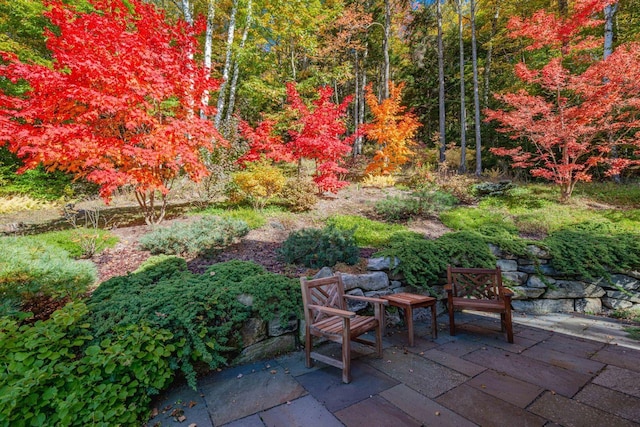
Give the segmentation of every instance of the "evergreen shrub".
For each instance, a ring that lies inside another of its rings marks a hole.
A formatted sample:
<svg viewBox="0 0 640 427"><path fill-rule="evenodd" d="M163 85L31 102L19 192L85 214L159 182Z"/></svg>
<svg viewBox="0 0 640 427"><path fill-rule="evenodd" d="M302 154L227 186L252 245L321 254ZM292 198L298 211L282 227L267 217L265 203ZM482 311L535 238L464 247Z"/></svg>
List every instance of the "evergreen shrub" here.
<svg viewBox="0 0 640 427"><path fill-rule="evenodd" d="M318 187L312 180L299 178L295 177L287 180L280 194L283 203L291 212L303 212L312 209L318 201Z"/></svg>
<svg viewBox="0 0 640 427"><path fill-rule="evenodd" d="M340 230L334 224L330 224L323 229L307 228L291 233L283 243L280 252L286 263L301 264L310 268L320 268L326 266L331 267L340 262L350 265L356 264L359 257L359 250L354 237L355 230Z"/></svg>
<svg viewBox="0 0 640 427"><path fill-rule="evenodd" d="M191 223L177 223L167 227L159 227L140 238L140 247L145 250L149 250L153 254L182 255L180 254L206 255L231 244L248 233L249 229L246 223L242 221L212 216L206 216L199 220Z"/></svg>
<svg viewBox="0 0 640 427"><path fill-rule="evenodd" d="M451 194L441 191L420 190L415 192L408 196L398 196L388 197L375 203L375 212L387 221L403 221L412 218L432 215L445 210L449 209L458 204L458 199Z"/></svg>
<svg viewBox="0 0 640 427"><path fill-rule="evenodd" d="M0 315L15 314L20 305L29 299L39 297L49 297L54 299L75 298L87 291L87 288L95 282L97 275L95 266L90 261L78 261L71 259L66 251L58 247L42 243L34 239L28 239L17 237L2 237L0 241Z"/></svg>

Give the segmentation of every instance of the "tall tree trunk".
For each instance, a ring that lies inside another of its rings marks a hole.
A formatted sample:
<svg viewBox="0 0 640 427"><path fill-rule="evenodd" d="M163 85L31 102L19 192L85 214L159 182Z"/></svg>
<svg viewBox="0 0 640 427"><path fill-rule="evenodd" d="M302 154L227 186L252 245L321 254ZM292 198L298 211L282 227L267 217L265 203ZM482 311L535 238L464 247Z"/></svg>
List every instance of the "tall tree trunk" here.
<svg viewBox="0 0 640 427"><path fill-rule="evenodd" d="M360 71L358 50L356 48L354 51L354 92L354 107L353 111L354 127L354 132L356 136L353 147L352 152L353 158L361 153L361 144L362 142L358 134L359 132L360 124L359 120L360 99L359 90L360 92L359 81L359 75Z"/></svg>
<svg viewBox="0 0 640 427"><path fill-rule="evenodd" d="M362 126L365 120L366 103L365 100L365 88L367 84L366 62L368 55L368 46L363 53L361 72L361 82L359 94L360 96L359 106L360 104L359 115L359 122ZM357 143L360 148L360 154L362 148L364 137L361 135L357 137Z"/></svg>
<svg viewBox="0 0 640 427"><path fill-rule="evenodd" d="M438 58L439 95L439 137L440 141L439 160L440 163L444 163L446 159L446 147L445 98L444 64L443 32L442 25L442 9L441 0L436 0L437 8L437 21L438 31L437 38L438 50L437 54Z"/></svg>
<svg viewBox="0 0 640 427"><path fill-rule="evenodd" d="M497 32L501 4L501 0L496 0L494 12L493 17L491 23L491 29L488 47L486 56L485 60L484 75L483 106L483 108L488 108L489 95L490 91L490 75L492 63L493 40Z"/></svg>
<svg viewBox="0 0 640 427"><path fill-rule="evenodd" d="M613 22L614 16L617 11L618 6L618 2L607 5L604 10L605 24L604 38L603 55L603 60L605 60L612 54L613 50L614 29ZM615 159L618 157L618 147L612 143L614 136L612 132L609 132L609 139L612 148L611 153L611 157ZM612 177L615 183L621 183L621 179L620 174L616 174ZM605 80L609 81L606 77Z"/></svg>
<svg viewBox="0 0 640 427"><path fill-rule="evenodd" d="M558 10L561 16L565 17L567 15L568 11L568 0L558 0L557 5L558 3Z"/></svg>
<svg viewBox="0 0 640 427"><path fill-rule="evenodd" d="M190 95L187 99L187 104L188 113L190 117L194 114L195 108L195 101L193 97L194 82L192 77L193 71L192 69L187 69L187 75L188 83L190 91L189 90ZM181 7L185 20L188 24L192 33L193 31L194 22L193 18L193 14L191 10L191 5L189 0L181 0ZM188 59L193 59L195 54L195 53L190 45L187 55Z"/></svg>
<svg viewBox="0 0 640 427"><path fill-rule="evenodd" d="M231 57L236 25L236 15L238 7L238 0L233 0L232 8L228 26L227 45L225 60L222 76L222 81L219 88L219 91L216 114L214 122L216 129L220 128L224 107L226 95L226 88L229 77L229 72L231 65Z"/></svg>
<svg viewBox="0 0 640 427"><path fill-rule="evenodd" d="M470 3L472 46L473 85L474 97L474 116L475 134L476 156L476 162L475 175L479 177L482 172L482 155L481 150L482 146L481 135L481 128L480 105L479 94L478 71L476 36L476 23L475 19L476 15L476 4L475 0L471 0Z"/></svg>
<svg viewBox="0 0 640 427"><path fill-rule="evenodd" d="M391 15L390 0L385 0L385 23L384 28L383 49L384 61L383 78L382 99L389 99L390 66L389 47L389 43L391 27Z"/></svg>
<svg viewBox="0 0 640 427"><path fill-rule="evenodd" d="M181 0L181 7L185 21L191 26L195 25L194 24L193 14L191 10L191 7L190 0Z"/></svg>
<svg viewBox="0 0 640 427"><path fill-rule="evenodd" d="M203 63L207 74L207 78L210 78L212 66L212 55L213 23L215 15L215 0L209 0L208 5L204 47L204 56ZM210 94L208 89L204 91L202 98L202 105L205 107L209 105ZM205 118L206 114L203 108L200 113L201 118Z"/></svg>
<svg viewBox="0 0 640 427"><path fill-rule="evenodd" d="M461 152L459 169L459 173L463 174L467 172L466 165L466 114L465 91L465 61L464 57L463 22L462 0L457 0L458 12L459 36L459 50L460 88L460 126L461 124L460 133L460 146Z"/></svg>
<svg viewBox="0 0 640 427"><path fill-rule="evenodd" d="M237 57L234 62L233 70L233 74L229 90L229 97L225 121L229 126L232 117L235 104L235 99L239 74L239 62ZM247 7L247 14L245 28L244 28L239 47L239 53L243 50L247 39L249 30L252 24L253 19L252 12L252 0L248 0Z"/></svg>

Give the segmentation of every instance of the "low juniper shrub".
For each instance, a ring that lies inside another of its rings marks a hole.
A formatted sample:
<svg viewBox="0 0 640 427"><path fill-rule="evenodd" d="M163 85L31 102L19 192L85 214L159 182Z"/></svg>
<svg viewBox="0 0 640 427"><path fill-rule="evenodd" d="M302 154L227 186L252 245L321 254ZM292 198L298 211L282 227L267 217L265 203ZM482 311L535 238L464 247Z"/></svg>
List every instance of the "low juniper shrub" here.
<svg viewBox="0 0 640 427"><path fill-rule="evenodd" d="M307 228L291 233L283 243L280 252L286 263L301 264L310 268L320 268L326 266L330 267L340 262L350 265L356 264L359 257L359 250L354 237L355 230L340 230L335 225L331 224L322 229Z"/></svg>

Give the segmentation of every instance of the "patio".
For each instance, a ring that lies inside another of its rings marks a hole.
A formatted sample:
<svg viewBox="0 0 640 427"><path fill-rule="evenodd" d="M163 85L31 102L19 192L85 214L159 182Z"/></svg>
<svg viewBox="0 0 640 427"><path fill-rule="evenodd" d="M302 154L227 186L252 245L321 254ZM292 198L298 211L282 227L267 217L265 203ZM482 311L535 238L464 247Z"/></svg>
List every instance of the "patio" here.
<svg viewBox="0 0 640 427"><path fill-rule="evenodd" d="M231 368L200 379L198 392L183 386L166 392L158 406L161 411L148 425L252 427L277 426L419 426L423 425L454 426L560 425L567 426L640 426L640 342L627 339L620 323L607 319L566 314L536 316L514 315L515 344L508 344L496 318L470 313L461 313L455 317L460 332L454 337L449 336L446 315L438 318L439 339L432 341L429 320L416 323L415 347L407 347L406 330L387 329L383 359L371 357L369 348L355 344L353 349L362 351L352 363L353 381L349 384L341 383L341 370L318 363L311 369L304 367L304 351L298 351L277 359ZM322 346L322 352L340 352L339 348L332 343Z"/></svg>

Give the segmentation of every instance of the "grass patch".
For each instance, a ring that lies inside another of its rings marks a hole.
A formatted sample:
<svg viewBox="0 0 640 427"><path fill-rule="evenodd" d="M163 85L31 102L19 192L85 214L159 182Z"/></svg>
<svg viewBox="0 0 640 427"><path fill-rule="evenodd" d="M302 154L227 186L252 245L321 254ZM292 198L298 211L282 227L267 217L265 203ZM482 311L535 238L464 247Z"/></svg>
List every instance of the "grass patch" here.
<svg viewBox="0 0 640 427"><path fill-rule="evenodd" d="M95 254L99 253L108 248L114 247L119 240L117 237L107 230L80 227L80 228L48 232L36 235L23 237L27 240L57 247L63 249L73 258L77 259L89 257Z"/></svg>
<svg viewBox="0 0 640 427"><path fill-rule="evenodd" d="M589 199L597 202L615 206L621 208L629 208L636 209L640 208L640 185L637 184L633 185L630 184L626 185L616 184L612 182L604 183L581 183L577 185L574 191L574 197Z"/></svg>
<svg viewBox="0 0 640 427"><path fill-rule="evenodd" d="M250 229L257 229L263 226L267 223L267 219L285 211L282 208L277 206L270 206L261 210L257 210L250 207L242 206L234 206L216 205L193 213L204 215L213 215L228 219L241 220L248 224Z"/></svg>
<svg viewBox="0 0 640 427"><path fill-rule="evenodd" d="M629 338L631 339L640 341L640 327L627 327L623 329L623 330L628 333Z"/></svg>
<svg viewBox="0 0 640 427"><path fill-rule="evenodd" d="M354 237L358 246L363 247L371 247L380 248L386 246L393 236L408 234L421 235L412 232L405 226L397 224L390 224L361 217L352 215L335 215L327 219L327 224L332 225L341 230L355 230Z"/></svg>

